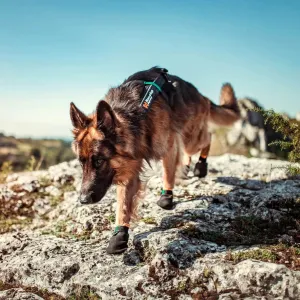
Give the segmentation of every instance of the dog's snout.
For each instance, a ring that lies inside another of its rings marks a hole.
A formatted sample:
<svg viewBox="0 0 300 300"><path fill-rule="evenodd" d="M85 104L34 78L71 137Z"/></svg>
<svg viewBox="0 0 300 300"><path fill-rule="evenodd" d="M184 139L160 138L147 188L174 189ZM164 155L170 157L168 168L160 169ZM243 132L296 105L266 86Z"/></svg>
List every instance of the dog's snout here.
<svg viewBox="0 0 300 300"><path fill-rule="evenodd" d="M81 193L79 197L79 200L81 204L88 204L93 202L92 197L92 192L91 192L87 194L85 194Z"/></svg>

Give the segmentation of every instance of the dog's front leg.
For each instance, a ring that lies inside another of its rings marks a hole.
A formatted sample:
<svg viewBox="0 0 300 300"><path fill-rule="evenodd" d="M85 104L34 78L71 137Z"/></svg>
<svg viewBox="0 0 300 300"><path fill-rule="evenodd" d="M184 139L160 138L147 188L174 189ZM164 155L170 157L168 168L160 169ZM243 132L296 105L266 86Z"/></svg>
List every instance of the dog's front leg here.
<svg viewBox="0 0 300 300"><path fill-rule="evenodd" d="M116 222L116 226L108 247L106 251L110 254L118 254L123 252L127 249L129 236L128 232L130 220L135 213L137 206L141 184L139 177L135 177L124 184L117 186L117 203Z"/></svg>
<svg viewBox="0 0 300 300"><path fill-rule="evenodd" d="M157 203L158 205L164 209L168 209L168 210L173 208L173 190L175 182L175 175L178 163L180 158L179 155L179 145L178 145L175 140L171 145L171 146L168 152L163 158L163 188L161 196Z"/></svg>

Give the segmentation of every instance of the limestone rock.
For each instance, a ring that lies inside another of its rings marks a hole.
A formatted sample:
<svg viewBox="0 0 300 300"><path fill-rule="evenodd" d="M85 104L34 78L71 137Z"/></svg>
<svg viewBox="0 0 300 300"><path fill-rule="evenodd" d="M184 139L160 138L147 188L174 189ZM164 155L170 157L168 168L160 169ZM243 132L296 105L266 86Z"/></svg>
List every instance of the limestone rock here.
<svg viewBox="0 0 300 300"><path fill-rule="evenodd" d="M44 299L32 293L27 292L20 288L13 288L4 291L0 291L0 300L42 300Z"/></svg>
<svg viewBox="0 0 300 300"><path fill-rule="evenodd" d="M163 210L155 204L161 187L161 164L154 164L152 172L147 169L144 177L147 181L146 195L139 208L140 219L132 225L128 251L118 256L108 256L105 251L114 226L115 198L115 187L111 188L100 202L94 205L81 206L78 200L78 193L69 189L74 187L79 190L81 177L79 165L76 161L60 164L42 172L22 173L10 177L8 183L0 188L0 204L15 203L16 211L13 220L17 222L20 216L29 218L30 224L0 235L0 283L14 283L24 287L33 287L60 295L65 298L88 299L88 295L105 299L300 299L300 271L290 269L283 264L264 262L250 259L235 263L225 258L229 249L243 251L271 243L283 241L296 244L300 242L298 224L300 213L299 203L300 191L299 178L287 178L283 169L273 168L286 166L286 162L233 155L224 155L217 157L208 157L209 175L201 180L190 176L174 188L176 207L171 211ZM17 288L0 291L0 299L41 299L41 297ZM26 198L32 200L29 207L24 208ZM52 203L59 196L59 202Z"/></svg>

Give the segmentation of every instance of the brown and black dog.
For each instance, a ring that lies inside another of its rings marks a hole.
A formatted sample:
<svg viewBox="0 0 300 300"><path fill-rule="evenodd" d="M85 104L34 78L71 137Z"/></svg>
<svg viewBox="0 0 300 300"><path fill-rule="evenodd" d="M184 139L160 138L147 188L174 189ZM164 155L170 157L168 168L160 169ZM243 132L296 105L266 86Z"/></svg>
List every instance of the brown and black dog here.
<svg viewBox="0 0 300 300"><path fill-rule="evenodd" d="M230 84L224 84L221 90L220 101L220 106L214 104L197 90L191 83L187 82L176 76L169 75L165 83L149 109L145 110L140 104L146 89L146 84L153 83L160 74L162 69L154 67L148 70L136 73L128 78L120 85L109 90L104 99L99 102L94 113L88 117L71 102L70 111L74 136L73 149L79 159L83 172L82 185L79 199L82 204L96 203L102 199L112 184L117 184L117 196L116 229L107 249L107 253L121 253L127 249L129 223L135 213L141 192L141 184L140 175L145 161L154 160L162 160L163 168L163 191L158 203L163 209L171 209L173 205L173 191L177 166L188 166L192 155L201 152L199 162L195 165L194 175L201 177L205 176L207 172L206 158L208 154L211 140L209 129L209 122L221 125L232 125L239 117L239 112L233 88Z"/></svg>

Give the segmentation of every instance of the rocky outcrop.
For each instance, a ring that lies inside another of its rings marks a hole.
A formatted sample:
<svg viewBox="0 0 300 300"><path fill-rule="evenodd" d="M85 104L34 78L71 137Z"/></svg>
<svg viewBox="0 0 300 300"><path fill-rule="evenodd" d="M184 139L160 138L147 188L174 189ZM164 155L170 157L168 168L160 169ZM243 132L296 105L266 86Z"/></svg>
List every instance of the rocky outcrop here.
<svg viewBox="0 0 300 300"><path fill-rule="evenodd" d="M37 295L33 293L27 292L20 288L14 288L3 291L0 291L0 299L5 299L10 300L8 299L23 300L43 300L43 298L42 298Z"/></svg>
<svg viewBox="0 0 300 300"><path fill-rule="evenodd" d="M284 168L286 162L246 157L235 155L224 155L219 157L209 157L209 175L203 180L191 177L178 183L175 190L176 206L172 211L164 211L155 204L161 187L161 164L154 165L152 170L146 170L145 177L148 188L145 198L140 205L140 218L130 229L130 246L127 252L118 256L108 256L105 250L113 228L115 205L115 187L111 188L100 204L81 206L77 200L77 194L80 184L80 169L76 161L61 164L44 171L11 175L0 189L0 206L2 210L0 242L0 299L51 299L44 292L56 294L58 299L247 299L300 299L300 247L299 223L300 217L300 178L286 178ZM267 247L280 244L281 254L276 255ZM34 287L45 294L27 291L24 287ZM284 251L286 255L283 261L279 259ZM4 287L9 283L12 288L1 288L1 282Z"/></svg>

